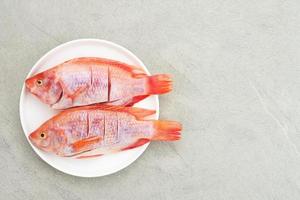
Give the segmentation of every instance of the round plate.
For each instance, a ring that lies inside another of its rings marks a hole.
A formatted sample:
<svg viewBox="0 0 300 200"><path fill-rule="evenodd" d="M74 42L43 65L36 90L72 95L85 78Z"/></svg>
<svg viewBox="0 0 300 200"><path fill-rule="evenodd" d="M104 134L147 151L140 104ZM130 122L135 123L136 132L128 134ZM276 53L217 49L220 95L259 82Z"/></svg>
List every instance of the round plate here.
<svg viewBox="0 0 300 200"><path fill-rule="evenodd" d="M59 112L50 108L48 105L44 104L26 90L25 86L23 84L20 100L20 116L21 122L26 138L36 153L46 162L53 167L65 173L77 176L86 177L98 177L114 173L126 167L136 160L145 150L149 144L149 143L137 148L113 154L93 158L83 159L66 158L57 156L56 155L44 152L32 145L28 139L28 135L43 123L54 115ZM79 39L62 44L45 54L32 68L27 77L29 77L37 73L70 59L78 57L100 57L112 59L124 62L133 65L140 66L149 74L150 74L143 63L133 53L121 46L108 41L95 39ZM138 107L156 110L156 115L152 116L152 119L158 119L159 105L157 94L149 97L134 106Z"/></svg>

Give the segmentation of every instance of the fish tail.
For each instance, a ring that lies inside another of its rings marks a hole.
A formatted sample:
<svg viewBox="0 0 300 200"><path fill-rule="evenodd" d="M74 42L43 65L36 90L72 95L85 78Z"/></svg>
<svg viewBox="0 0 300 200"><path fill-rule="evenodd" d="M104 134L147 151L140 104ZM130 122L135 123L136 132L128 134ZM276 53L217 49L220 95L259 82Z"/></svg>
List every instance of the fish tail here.
<svg viewBox="0 0 300 200"><path fill-rule="evenodd" d="M178 122L174 121L160 120L155 120L157 121L153 121L154 130L154 134L151 140L170 141L179 140L181 137L180 131L182 130L182 125Z"/></svg>
<svg viewBox="0 0 300 200"><path fill-rule="evenodd" d="M168 74L158 74L156 75L155 75L148 77L148 85L147 83L148 89L148 94L161 94L169 92L172 90L172 80L170 75Z"/></svg>

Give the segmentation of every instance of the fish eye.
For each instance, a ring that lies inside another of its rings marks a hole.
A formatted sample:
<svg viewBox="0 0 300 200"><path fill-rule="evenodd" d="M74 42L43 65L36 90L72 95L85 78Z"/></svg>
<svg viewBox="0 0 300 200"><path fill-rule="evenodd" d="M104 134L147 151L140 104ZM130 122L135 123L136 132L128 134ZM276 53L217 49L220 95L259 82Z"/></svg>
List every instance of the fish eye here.
<svg viewBox="0 0 300 200"><path fill-rule="evenodd" d="M45 138L46 137L46 133L45 132L41 132L40 135L41 138Z"/></svg>
<svg viewBox="0 0 300 200"><path fill-rule="evenodd" d="M40 86L44 83L43 82L41 79L38 79L36 82L37 85Z"/></svg>

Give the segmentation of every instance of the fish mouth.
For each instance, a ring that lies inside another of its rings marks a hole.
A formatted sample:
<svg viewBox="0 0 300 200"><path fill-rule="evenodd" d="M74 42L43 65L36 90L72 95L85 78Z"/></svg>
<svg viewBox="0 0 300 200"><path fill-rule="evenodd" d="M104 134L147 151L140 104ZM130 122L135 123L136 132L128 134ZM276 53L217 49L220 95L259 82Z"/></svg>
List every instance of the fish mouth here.
<svg viewBox="0 0 300 200"><path fill-rule="evenodd" d="M39 147L35 141L33 136L32 135L31 133L28 137L28 138L33 145L38 148L39 148Z"/></svg>
<svg viewBox="0 0 300 200"><path fill-rule="evenodd" d="M31 142L33 143L33 138L31 134L28 136L28 137Z"/></svg>
<svg viewBox="0 0 300 200"><path fill-rule="evenodd" d="M25 81L25 87L29 90L31 91L31 89L33 86L32 80L31 77L29 79L28 77Z"/></svg>
<svg viewBox="0 0 300 200"><path fill-rule="evenodd" d="M28 137L32 145L37 148L43 151L48 152L49 152L49 151L46 146L44 146L40 144L38 144L38 141L37 143L32 135L29 135Z"/></svg>

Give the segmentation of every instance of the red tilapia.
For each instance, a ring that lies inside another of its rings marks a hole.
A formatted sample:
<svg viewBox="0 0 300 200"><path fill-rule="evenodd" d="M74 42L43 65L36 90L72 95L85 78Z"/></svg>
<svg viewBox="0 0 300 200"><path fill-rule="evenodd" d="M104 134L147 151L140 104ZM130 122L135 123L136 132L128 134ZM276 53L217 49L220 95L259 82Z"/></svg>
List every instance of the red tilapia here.
<svg viewBox="0 0 300 200"><path fill-rule="evenodd" d="M56 109L63 109L78 106L88 105L98 103L104 103L110 105L115 105L130 106L152 94L161 94L169 92L172 88L170 75L162 74L152 76L148 76L142 68L130 65L116 61L102 58L83 57L81 58L75 58L53 67L50 69L35 75L27 79L25 83L29 91L45 103Z"/></svg>
<svg viewBox="0 0 300 200"><path fill-rule="evenodd" d="M88 106L69 109L62 112L47 121L36 130L29 135L30 141L37 147L47 152L51 152L61 156L74 156L78 158L82 158L81 153L97 149L97 154L88 156L96 156L131 149L142 145L152 140L171 141L180 139L180 132L182 128L180 123L172 121L158 120L145 120L146 117L155 113L155 111L132 107L111 106L103 105L96 105L94 106Z"/></svg>

